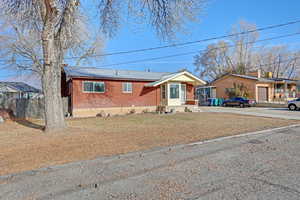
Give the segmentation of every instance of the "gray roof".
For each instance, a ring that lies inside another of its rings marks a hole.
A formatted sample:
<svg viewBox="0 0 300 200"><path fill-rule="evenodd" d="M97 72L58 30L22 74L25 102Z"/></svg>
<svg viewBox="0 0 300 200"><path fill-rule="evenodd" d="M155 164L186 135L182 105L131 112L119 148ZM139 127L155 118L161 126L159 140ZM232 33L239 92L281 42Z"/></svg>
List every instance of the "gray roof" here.
<svg viewBox="0 0 300 200"><path fill-rule="evenodd" d="M125 70L121 70L102 68L93 68L65 67L64 69L67 76L68 77L83 77L90 78L109 79L130 80L137 80L154 81L159 80L163 77L172 73L164 72L151 72L139 71Z"/></svg>
<svg viewBox="0 0 300 200"><path fill-rule="evenodd" d="M258 80L258 78L253 76L244 75L238 74L232 74L230 75L235 76L248 79Z"/></svg>
<svg viewBox="0 0 300 200"><path fill-rule="evenodd" d="M40 91L40 90L33 87L25 83L21 82L0 82L0 92L5 92L13 90L17 92L30 92L39 93Z"/></svg>
<svg viewBox="0 0 300 200"><path fill-rule="evenodd" d="M253 76L245 75L235 74L231 74L231 75L243 78L255 80L263 82L280 82L295 83L298 81L296 80L284 78L260 78Z"/></svg>

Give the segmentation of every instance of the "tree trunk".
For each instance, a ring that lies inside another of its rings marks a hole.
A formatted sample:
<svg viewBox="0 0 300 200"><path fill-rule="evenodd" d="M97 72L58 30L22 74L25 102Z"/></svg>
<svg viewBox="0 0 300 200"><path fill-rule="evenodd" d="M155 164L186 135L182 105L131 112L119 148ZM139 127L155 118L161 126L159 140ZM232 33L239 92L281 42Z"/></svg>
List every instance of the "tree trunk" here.
<svg viewBox="0 0 300 200"><path fill-rule="evenodd" d="M61 79L61 72L60 65L58 64L52 64L50 65L45 67L42 80L44 98L45 102L45 131L48 132L56 131L65 128L65 124L63 111L63 107L61 93L61 85L60 87Z"/></svg>
<svg viewBox="0 0 300 200"><path fill-rule="evenodd" d="M49 17L45 24L42 35L43 45L43 51L44 61L42 77L42 85L45 102L45 131L50 132L57 131L65 128L65 124L63 110L63 106L61 94L61 76L62 52L57 39L55 36L54 22Z"/></svg>

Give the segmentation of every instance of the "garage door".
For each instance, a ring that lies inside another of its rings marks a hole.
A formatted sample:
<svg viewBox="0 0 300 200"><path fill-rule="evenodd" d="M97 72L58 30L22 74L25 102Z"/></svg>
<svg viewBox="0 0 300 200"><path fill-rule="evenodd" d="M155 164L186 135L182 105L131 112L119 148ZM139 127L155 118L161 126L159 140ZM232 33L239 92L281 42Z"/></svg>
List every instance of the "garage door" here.
<svg viewBox="0 0 300 200"><path fill-rule="evenodd" d="M266 87L258 87L258 100L259 102L263 102L268 101L268 88Z"/></svg>

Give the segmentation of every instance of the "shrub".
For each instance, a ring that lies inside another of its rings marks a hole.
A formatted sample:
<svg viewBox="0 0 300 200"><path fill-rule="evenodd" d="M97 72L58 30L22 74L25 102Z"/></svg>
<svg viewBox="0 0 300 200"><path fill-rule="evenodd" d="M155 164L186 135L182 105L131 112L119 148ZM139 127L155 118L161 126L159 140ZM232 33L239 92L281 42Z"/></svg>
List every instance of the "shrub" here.
<svg viewBox="0 0 300 200"><path fill-rule="evenodd" d="M110 115L110 114L103 111L102 111L95 116L97 117L109 117Z"/></svg>
<svg viewBox="0 0 300 200"><path fill-rule="evenodd" d="M13 112L11 110L7 109L0 109L0 115L3 119L4 120L14 120L15 117L14 116Z"/></svg>
<svg viewBox="0 0 300 200"><path fill-rule="evenodd" d="M243 97L247 98L249 97L249 93L248 89L243 83L239 84L234 83L233 86L233 88L226 88L226 94L230 97L228 98L239 97Z"/></svg>
<svg viewBox="0 0 300 200"><path fill-rule="evenodd" d="M129 112L129 114L135 114L136 112L136 110L135 109L131 109Z"/></svg>
<svg viewBox="0 0 300 200"><path fill-rule="evenodd" d="M141 112L144 113L150 113L149 109L145 109Z"/></svg>

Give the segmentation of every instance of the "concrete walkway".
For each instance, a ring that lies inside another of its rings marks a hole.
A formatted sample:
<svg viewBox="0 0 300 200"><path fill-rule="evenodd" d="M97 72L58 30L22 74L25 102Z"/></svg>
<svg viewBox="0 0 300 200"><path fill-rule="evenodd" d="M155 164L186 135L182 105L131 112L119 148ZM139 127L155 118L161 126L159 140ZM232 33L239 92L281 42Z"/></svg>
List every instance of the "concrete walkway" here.
<svg viewBox="0 0 300 200"><path fill-rule="evenodd" d="M214 140L206 143L197 143L157 149L144 152L139 152L87 161L80 162L12 175L0 177L0 199L10 200L23 199L29 200L34 199L55 199L76 200L91 199L112 200L116 199L141 200L165 200L182 199L189 200L212 199L260 199L269 200L278 199L288 200L300 199L300 127L290 127L289 128L279 129L251 134L245 136Z"/></svg>
<svg viewBox="0 0 300 200"><path fill-rule="evenodd" d="M201 111L204 112L220 112L231 113L248 115L264 117L279 118L283 119L300 120L300 111L290 111L286 108L262 108L252 107L248 108L228 107L200 107Z"/></svg>

